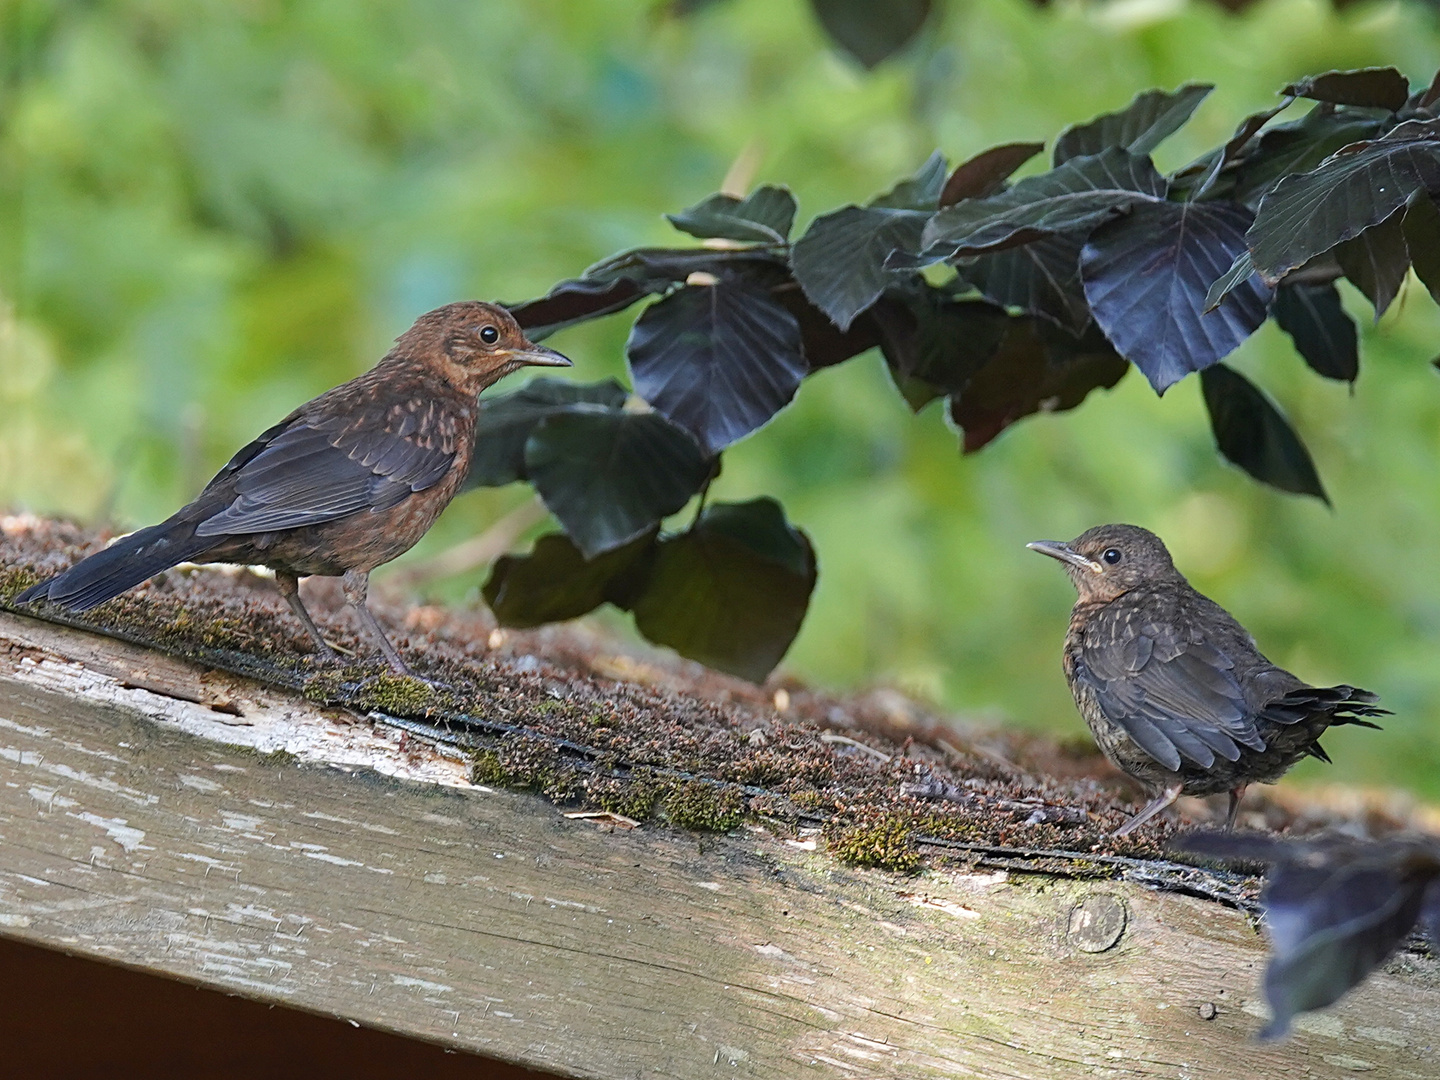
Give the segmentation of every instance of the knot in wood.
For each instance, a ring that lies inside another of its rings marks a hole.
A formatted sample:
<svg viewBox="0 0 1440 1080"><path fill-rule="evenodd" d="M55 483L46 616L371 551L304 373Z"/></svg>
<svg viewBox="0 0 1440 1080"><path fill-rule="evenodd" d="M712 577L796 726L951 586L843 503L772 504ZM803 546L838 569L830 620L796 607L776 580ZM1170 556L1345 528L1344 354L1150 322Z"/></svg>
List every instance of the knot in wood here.
<svg viewBox="0 0 1440 1080"><path fill-rule="evenodd" d="M1125 929L1127 918L1125 906L1119 898L1110 893L1097 893L1086 897L1070 909L1067 927L1067 938L1076 947L1084 952L1098 953L1112 948L1120 939Z"/></svg>

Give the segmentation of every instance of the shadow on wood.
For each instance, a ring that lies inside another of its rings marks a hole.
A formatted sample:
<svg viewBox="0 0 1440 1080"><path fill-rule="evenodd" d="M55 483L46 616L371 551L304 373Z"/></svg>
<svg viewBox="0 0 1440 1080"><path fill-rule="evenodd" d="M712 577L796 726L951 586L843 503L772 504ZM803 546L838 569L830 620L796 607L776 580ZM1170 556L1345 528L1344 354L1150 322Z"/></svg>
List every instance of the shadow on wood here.
<svg viewBox="0 0 1440 1080"><path fill-rule="evenodd" d="M344 1077L348 1080L390 1080L402 1076L419 1076L429 1080L544 1080L551 1076L328 1018L196 987L110 964L100 963L0 938L0 1037L7 1075L63 1080L72 1078L185 1077L189 1080L259 1080L266 1077Z"/></svg>

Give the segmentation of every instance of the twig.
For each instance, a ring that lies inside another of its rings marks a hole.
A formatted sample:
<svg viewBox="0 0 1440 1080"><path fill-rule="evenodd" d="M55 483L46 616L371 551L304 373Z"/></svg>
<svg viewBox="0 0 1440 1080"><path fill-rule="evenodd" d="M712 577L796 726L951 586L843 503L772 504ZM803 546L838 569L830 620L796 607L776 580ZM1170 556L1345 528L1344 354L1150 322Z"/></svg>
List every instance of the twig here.
<svg viewBox="0 0 1440 1080"><path fill-rule="evenodd" d="M822 732L819 737L821 742L844 744L866 752L887 763L892 760L892 756L852 738L831 732Z"/></svg>
<svg viewBox="0 0 1440 1080"><path fill-rule="evenodd" d="M736 198L744 198L752 185L763 159L764 153L763 142L755 136L740 151L729 167L721 183L720 191Z"/></svg>
<svg viewBox="0 0 1440 1080"><path fill-rule="evenodd" d="M380 584L387 590L414 591L436 580L468 572L489 564L512 548L525 532L546 518L549 512L536 496L507 513L480 534L427 559L414 563L382 578Z"/></svg>

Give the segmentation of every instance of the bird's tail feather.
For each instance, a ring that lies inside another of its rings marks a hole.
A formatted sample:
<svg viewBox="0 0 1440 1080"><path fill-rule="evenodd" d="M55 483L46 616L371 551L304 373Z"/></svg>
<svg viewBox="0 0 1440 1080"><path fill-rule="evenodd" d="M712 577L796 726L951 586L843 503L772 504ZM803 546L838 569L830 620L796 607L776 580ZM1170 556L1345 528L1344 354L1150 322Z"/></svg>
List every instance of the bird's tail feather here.
<svg viewBox="0 0 1440 1080"><path fill-rule="evenodd" d="M1326 714L1330 726L1353 724L1374 728L1378 727L1363 717L1390 715L1390 711L1377 706L1378 696L1372 692L1348 685L1338 685L1333 687L1302 687L1267 705L1261 712L1264 717L1280 724L1290 725L1318 714Z"/></svg>
<svg viewBox="0 0 1440 1080"><path fill-rule="evenodd" d="M85 611L114 597L164 570L198 555L215 544L215 537L196 537L194 522L173 519L130 534L61 573L20 593L13 602L24 603L43 599L73 611Z"/></svg>

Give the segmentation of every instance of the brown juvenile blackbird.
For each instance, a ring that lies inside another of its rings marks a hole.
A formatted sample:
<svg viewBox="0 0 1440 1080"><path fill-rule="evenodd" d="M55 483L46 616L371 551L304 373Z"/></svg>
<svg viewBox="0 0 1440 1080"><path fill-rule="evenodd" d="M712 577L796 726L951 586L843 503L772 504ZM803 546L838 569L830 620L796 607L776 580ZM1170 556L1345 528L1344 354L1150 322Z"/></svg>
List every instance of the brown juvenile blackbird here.
<svg viewBox="0 0 1440 1080"><path fill-rule="evenodd" d="M1330 761L1317 740L1327 727L1349 723L1377 727L1360 718L1385 714L1373 693L1350 686L1312 687L1261 655L1251 635L1223 609L1189 585L1158 536L1131 524L1093 527L1071 542L1037 541L1026 546L1061 561L1078 592L1064 646L1063 667L1077 705L1106 758L1143 785L1152 799L1114 834L1124 836L1184 795L1230 794L1227 828L1232 827L1243 792L1250 782L1273 782L1306 754Z"/></svg>
<svg viewBox="0 0 1440 1080"><path fill-rule="evenodd" d="M71 611L89 610L181 561L262 564L274 569L278 588L325 657L335 657L298 596L299 576L343 576L345 599L390 665L400 673L408 670L366 605L369 572L413 547L457 492L471 465L479 392L524 365L571 366L562 354L530 342L512 316L501 306L472 301L451 304L422 315L374 368L306 403L237 452L196 498L164 522L132 533L17 597L19 603L44 599Z"/></svg>

